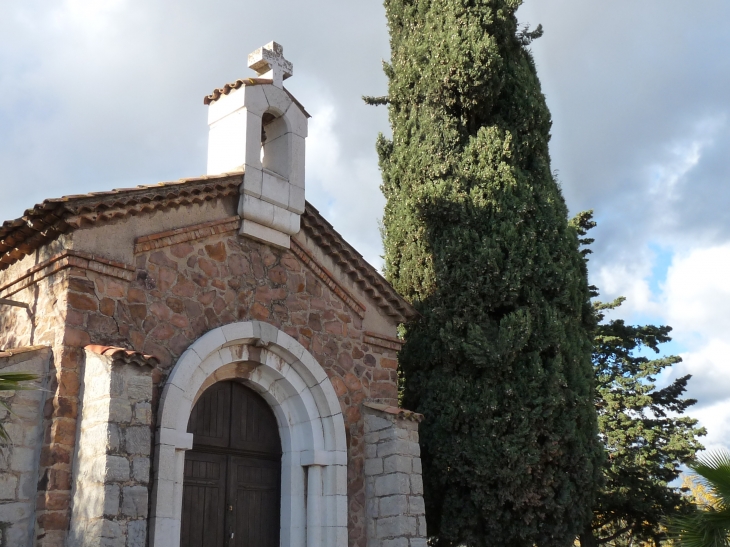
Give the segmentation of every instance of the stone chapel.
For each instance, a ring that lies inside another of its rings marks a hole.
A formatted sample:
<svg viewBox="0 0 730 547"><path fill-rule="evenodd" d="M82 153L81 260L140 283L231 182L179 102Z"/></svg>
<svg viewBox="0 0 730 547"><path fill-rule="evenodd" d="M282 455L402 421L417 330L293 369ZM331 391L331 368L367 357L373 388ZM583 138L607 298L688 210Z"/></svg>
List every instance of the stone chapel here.
<svg viewBox="0 0 730 547"><path fill-rule="evenodd" d="M248 56L257 77L240 79L207 95L210 128L207 175L173 182L47 200L0 227L0 372L20 371L38 374L37 389L2 393L9 410L0 413L11 439L0 460L0 547L426 547L426 536L418 432L421 416L398 407L397 327L417 313L305 199L305 146L309 114L282 83L294 70L274 41Z"/></svg>

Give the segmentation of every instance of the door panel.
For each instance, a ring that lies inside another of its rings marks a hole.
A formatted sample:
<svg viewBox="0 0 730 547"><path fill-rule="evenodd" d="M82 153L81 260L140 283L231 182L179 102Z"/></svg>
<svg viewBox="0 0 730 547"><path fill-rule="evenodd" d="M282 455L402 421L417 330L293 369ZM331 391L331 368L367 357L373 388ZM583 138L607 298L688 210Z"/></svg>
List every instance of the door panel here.
<svg viewBox="0 0 730 547"><path fill-rule="evenodd" d="M231 529L234 533L234 547L278 547L280 523L279 519L280 501L280 462L262 459L232 456L230 479L231 491L235 492L234 507L234 521Z"/></svg>
<svg viewBox="0 0 730 547"><path fill-rule="evenodd" d="M193 434L193 450L186 451L181 536L181 547L279 547L280 512L281 446L276 419L270 407L257 393L236 382L216 383L204 392L192 410L187 430Z"/></svg>
<svg viewBox="0 0 730 547"><path fill-rule="evenodd" d="M187 451L186 456L184 477L181 537L181 547L224 547L224 528L227 468L227 459L226 455L200 453L196 451Z"/></svg>
<svg viewBox="0 0 730 547"><path fill-rule="evenodd" d="M231 447L237 449L249 452L255 452L267 455L281 455L281 446L276 419L270 407L258 394L239 384L233 384L232 413L234 418L231 430Z"/></svg>
<svg viewBox="0 0 730 547"><path fill-rule="evenodd" d="M188 432L193 433L195 444L207 446L224 448L229 446L230 438L231 404L231 382L222 382L213 385L205 391L194 406L189 419Z"/></svg>

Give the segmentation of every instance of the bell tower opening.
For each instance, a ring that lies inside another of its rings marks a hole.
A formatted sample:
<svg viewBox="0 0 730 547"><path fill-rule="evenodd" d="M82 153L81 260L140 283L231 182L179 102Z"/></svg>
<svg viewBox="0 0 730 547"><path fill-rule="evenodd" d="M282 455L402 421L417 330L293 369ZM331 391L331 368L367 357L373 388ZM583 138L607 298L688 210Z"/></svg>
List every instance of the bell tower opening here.
<svg viewBox="0 0 730 547"><path fill-rule="evenodd" d="M271 111L267 111L262 115L261 154L261 162L264 171L277 176L282 179L288 182L290 177L291 166L290 157L290 139L291 135L284 116L278 116Z"/></svg>

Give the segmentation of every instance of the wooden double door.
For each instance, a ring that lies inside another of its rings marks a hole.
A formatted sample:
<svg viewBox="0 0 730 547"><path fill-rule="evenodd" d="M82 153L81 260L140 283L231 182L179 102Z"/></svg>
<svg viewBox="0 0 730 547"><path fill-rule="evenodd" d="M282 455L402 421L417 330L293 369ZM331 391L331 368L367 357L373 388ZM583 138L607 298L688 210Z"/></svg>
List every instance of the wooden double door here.
<svg viewBox="0 0 730 547"><path fill-rule="evenodd" d="M270 407L256 392L236 382L228 381L215 384L205 391L193 408L187 430L194 435L193 450L186 451L181 526L181 547L279 547L280 515L281 446L276 420Z"/></svg>

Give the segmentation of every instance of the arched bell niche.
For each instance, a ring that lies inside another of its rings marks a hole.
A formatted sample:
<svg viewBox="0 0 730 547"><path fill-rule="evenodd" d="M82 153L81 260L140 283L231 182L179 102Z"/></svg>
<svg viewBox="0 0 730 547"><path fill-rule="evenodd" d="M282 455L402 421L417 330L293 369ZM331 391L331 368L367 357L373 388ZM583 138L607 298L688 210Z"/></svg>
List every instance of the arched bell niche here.
<svg viewBox="0 0 730 547"><path fill-rule="evenodd" d="M290 178L291 168L291 132L285 116L281 115L277 115L271 108L262 115L261 152L261 161L264 171L282 178L288 182Z"/></svg>

